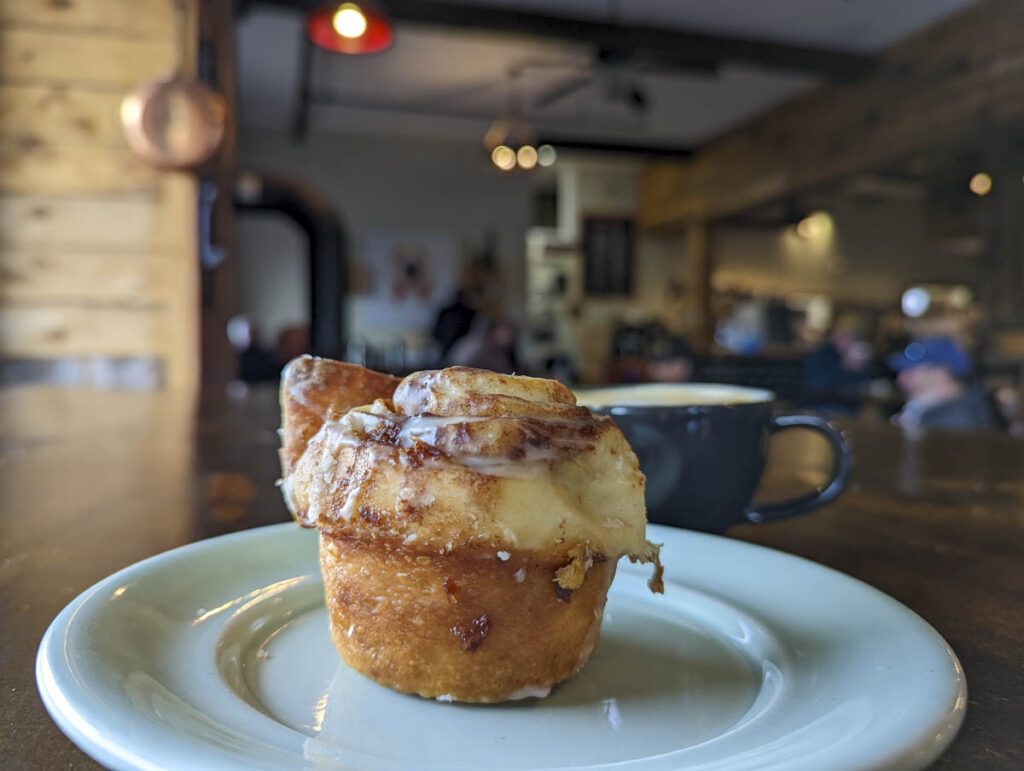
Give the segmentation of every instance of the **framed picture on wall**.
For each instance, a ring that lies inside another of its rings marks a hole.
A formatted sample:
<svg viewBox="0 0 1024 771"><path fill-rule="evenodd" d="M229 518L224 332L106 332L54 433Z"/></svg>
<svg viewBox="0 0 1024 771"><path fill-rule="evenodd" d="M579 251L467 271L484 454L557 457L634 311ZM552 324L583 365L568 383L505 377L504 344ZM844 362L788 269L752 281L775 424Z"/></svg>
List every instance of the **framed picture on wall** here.
<svg viewBox="0 0 1024 771"><path fill-rule="evenodd" d="M601 217L585 217L583 221L582 238L584 265L584 288L587 295L606 296L622 296L631 294L633 279L634 224L631 218Z"/></svg>

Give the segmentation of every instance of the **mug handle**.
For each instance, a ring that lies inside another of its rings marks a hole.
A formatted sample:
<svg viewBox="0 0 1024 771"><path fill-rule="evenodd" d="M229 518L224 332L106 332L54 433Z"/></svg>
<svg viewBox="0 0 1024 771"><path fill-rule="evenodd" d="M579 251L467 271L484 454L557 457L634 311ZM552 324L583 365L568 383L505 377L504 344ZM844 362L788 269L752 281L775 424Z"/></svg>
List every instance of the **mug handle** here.
<svg viewBox="0 0 1024 771"><path fill-rule="evenodd" d="M778 520L805 513L822 506L834 500L844 488L849 477L852 463L851 451L841 432L822 418L813 415L799 414L790 414L773 417L769 430L772 435L784 430L800 428L816 431L827 439L833 452L833 463L829 480L811 492L789 500L766 504L747 510L746 517L750 522L765 522Z"/></svg>

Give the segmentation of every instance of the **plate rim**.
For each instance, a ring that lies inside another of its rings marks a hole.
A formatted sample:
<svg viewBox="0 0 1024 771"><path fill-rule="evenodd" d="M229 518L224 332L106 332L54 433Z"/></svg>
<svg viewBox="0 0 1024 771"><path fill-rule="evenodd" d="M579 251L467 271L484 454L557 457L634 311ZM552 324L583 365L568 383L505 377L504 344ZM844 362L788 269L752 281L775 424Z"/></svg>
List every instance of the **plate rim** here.
<svg viewBox="0 0 1024 771"><path fill-rule="evenodd" d="M285 522L207 538L167 550L126 566L95 583L77 596L60 611L47 628L40 641L35 662L36 683L42 701L49 715L65 735L86 754L108 767L116 769L162 769L175 767L152 763L121 743L104 737L77 709L58 681L58 674L71 674L70 668L61 673L53 658L56 644L62 641L65 645L77 612L95 595L124 582L127 577L146 573L187 553L190 557L201 558L205 552L217 552L226 544L273 537L278 533L295 533L306 530L293 522ZM955 739L963 723L967 705L967 684L963 666L952 647L927 620L899 601L864 581L812 560L773 548L727 537L660 525L648 524L648 537L657 541L681 538L713 542L739 551L802 564L802 568L825 571L835 579L853 584L871 596L872 600L915 620L944 651L957 674L952 703L929 722L929 734L922 733L901 747L891 747L882 761L886 769L921 768L936 760ZM728 604L731 599L702 586L693 589Z"/></svg>

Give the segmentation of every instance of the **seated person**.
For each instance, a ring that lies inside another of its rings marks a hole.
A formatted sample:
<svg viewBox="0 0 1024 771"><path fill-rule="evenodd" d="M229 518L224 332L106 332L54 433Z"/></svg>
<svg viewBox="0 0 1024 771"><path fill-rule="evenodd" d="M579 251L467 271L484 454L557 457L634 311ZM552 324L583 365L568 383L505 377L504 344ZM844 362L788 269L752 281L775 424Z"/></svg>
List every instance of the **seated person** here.
<svg viewBox="0 0 1024 771"><path fill-rule="evenodd" d="M806 355L802 362L802 385L806 399L820 408L825 407L842 411L854 408L867 392L873 374L871 346L863 340L863 331L858 322L844 317L838 321L825 341L817 348Z"/></svg>
<svg viewBox="0 0 1024 771"><path fill-rule="evenodd" d="M254 321L244 314L240 314L231 318L227 324L227 336L238 357L237 363L238 379L247 383L272 382L277 380L280 372L280 365L271 352L262 346L260 340L260 330Z"/></svg>
<svg viewBox="0 0 1024 771"><path fill-rule="evenodd" d="M995 426L995 419L991 403L984 392L965 383L971 373L971 365L967 356L955 342L948 338L934 337L910 343L903 352L891 356L888 361L890 367L898 373L897 382L908 397L902 411L893 418L897 424L911 431L919 429L937 429L961 431L989 429Z"/></svg>
<svg viewBox="0 0 1024 771"><path fill-rule="evenodd" d="M509 321L498 321L479 315L474 320L469 332L453 344L446 358L446 366L465 366L491 370L495 372L510 374L517 370L516 351L516 329Z"/></svg>
<svg viewBox="0 0 1024 771"><path fill-rule="evenodd" d="M684 338L672 335L666 335L652 342L650 349L650 359L647 366L647 379L651 382L681 383L690 381L694 370L694 353Z"/></svg>

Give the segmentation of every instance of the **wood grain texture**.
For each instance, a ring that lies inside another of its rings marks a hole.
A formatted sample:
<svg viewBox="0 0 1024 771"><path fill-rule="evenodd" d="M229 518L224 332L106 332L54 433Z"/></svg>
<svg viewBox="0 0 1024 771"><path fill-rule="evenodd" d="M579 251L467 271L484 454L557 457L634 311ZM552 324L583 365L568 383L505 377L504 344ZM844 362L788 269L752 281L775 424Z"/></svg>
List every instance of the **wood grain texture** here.
<svg viewBox="0 0 1024 771"><path fill-rule="evenodd" d="M45 244L57 246L79 245L116 248L139 247L162 251L175 246L182 246L183 229L177 221L179 205L157 194L142 193L86 197L72 197L56 195L14 194L0 195L0 231L5 244Z"/></svg>
<svg viewBox="0 0 1024 771"><path fill-rule="evenodd" d="M61 85L21 85L0 83L0 138L19 142L57 142L75 145L101 145L119 148L125 147L119 112L122 96L119 92Z"/></svg>
<svg viewBox="0 0 1024 771"><path fill-rule="evenodd" d="M113 34L131 33L132 37L143 37L165 40L173 24L173 0L0 0L0 26L36 26L48 29L56 29Z"/></svg>
<svg viewBox="0 0 1024 771"><path fill-rule="evenodd" d="M170 243L179 266L168 286L166 324L163 347L156 350L165 361L165 385L176 390L196 390L200 381L200 270L198 250L198 188L193 175L168 173L161 176L161 208L154 229L156 243Z"/></svg>
<svg viewBox="0 0 1024 771"><path fill-rule="evenodd" d="M98 306L23 305L5 301L0 308L0 356L32 358L150 356L168 349L168 327L166 313L160 309Z"/></svg>
<svg viewBox="0 0 1024 771"><path fill-rule="evenodd" d="M47 247L0 248L0 302L51 304L56 303L98 303L143 308L166 305L181 268L178 259L164 255L137 253L118 254L107 251L84 251L80 249L58 249Z"/></svg>
<svg viewBox="0 0 1024 771"><path fill-rule="evenodd" d="M135 86L152 79L169 75L174 65L173 47L170 41L172 30L168 28L166 41L150 41L110 36L74 34L17 27L0 29L0 71L6 82L36 82L73 84L117 90Z"/></svg>
<svg viewBox="0 0 1024 771"><path fill-rule="evenodd" d="M27 139L22 141L0 140L0 193L58 194L63 195L103 195L155 191L159 178L158 172L138 161L126 147L116 148L93 146L75 147L60 143Z"/></svg>
<svg viewBox="0 0 1024 771"><path fill-rule="evenodd" d="M874 75L852 84L821 87L775 107L711 142L690 160L653 163L642 176L639 222L647 228L713 220L858 172L873 170L916 152L939 149L954 144L965 145L985 127L1007 125L1024 117L1024 6L1014 0L986 0L894 47L883 56Z"/></svg>
<svg viewBox="0 0 1024 771"><path fill-rule="evenodd" d="M129 150L120 132L120 101L131 88L171 73L175 57L175 8L185 9L186 38L194 44L198 13L197 0L46 0L0 0L0 325L0 356L39 357L137 356L163 359L166 385L188 390L198 385L198 287L197 187L194 175L159 172L143 164ZM194 57L186 53L181 57L186 68L194 66Z"/></svg>
<svg viewBox="0 0 1024 771"><path fill-rule="evenodd" d="M273 436L281 417L273 387L254 387L245 398L229 400L222 388L208 392L197 414L174 393L112 393L28 388L0 390L0 435L10 442L5 464L0 462L0 554L6 615L0 627L0 651L9 690L0 701L0 724L8 728L3 747L5 768L94 768L48 717L35 689L33 665L40 638L53 617L80 592L117 569L167 549L214 535L287 520L289 516L274 483L280 472ZM942 771L1017 771L1024 766L1024 614L1020 612L1024 530L1024 442L997 434L935 435L908 441L882 420L845 424L856 456L850 490L827 508L778 523L738 526L727 535L790 552L845 572L890 594L919 614L949 641L965 667L970 700L963 729L933 768ZM240 516L226 521L218 514L218 500L202 493L214 474L242 474L256 491ZM792 442L772 460L771 472L777 479L800 475L815 458Z"/></svg>

